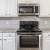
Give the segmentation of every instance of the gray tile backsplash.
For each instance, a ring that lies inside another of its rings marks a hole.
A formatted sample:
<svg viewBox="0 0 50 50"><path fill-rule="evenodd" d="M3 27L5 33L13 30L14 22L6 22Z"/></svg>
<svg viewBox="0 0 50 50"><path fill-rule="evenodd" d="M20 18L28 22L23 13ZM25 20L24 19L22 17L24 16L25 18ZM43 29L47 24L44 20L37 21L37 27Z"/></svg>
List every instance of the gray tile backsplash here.
<svg viewBox="0 0 50 50"><path fill-rule="evenodd" d="M17 20L0 20L0 28L14 28L18 29L19 27L19 21Z"/></svg>
<svg viewBox="0 0 50 50"><path fill-rule="evenodd" d="M17 18L14 17L14 18L9 17L11 18L5 18L7 17L3 18L0 18L0 28L13 28L18 29L19 27L19 21L36 21L38 19L34 16L22 16L24 17L21 16Z"/></svg>
<svg viewBox="0 0 50 50"><path fill-rule="evenodd" d="M22 16L24 17L20 16L19 19L21 21L36 21L37 19L37 17L35 16Z"/></svg>
<svg viewBox="0 0 50 50"><path fill-rule="evenodd" d="M19 21L39 21L39 28L50 28L50 18L38 18L34 16L24 16L22 17L23 16L16 18L5 18L7 17L3 18L0 18L0 28L13 28L18 29L19 27ZM47 20L47 24L45 23Z"/></svg>
<svg viewBox="0 0 50 50"><path fill-rule="evenodd" d="M46 17L42 18L38 18L40 19L39 22L39 27L42 28L50 28L50 18L46 18L48 17L44 18Z"/></svg>

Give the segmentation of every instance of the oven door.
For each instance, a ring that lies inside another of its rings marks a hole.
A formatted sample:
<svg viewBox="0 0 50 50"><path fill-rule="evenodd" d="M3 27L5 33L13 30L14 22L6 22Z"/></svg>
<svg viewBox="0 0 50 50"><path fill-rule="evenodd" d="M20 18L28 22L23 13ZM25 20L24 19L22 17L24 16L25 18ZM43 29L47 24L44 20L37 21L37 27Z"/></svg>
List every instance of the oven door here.
<svg viewBox="0 0 50 50"><path fill-rule="evenodd" d="M27 48L33 48L31 47L35 48L39 48L39 36L20 36L20 47Z"/></svg>

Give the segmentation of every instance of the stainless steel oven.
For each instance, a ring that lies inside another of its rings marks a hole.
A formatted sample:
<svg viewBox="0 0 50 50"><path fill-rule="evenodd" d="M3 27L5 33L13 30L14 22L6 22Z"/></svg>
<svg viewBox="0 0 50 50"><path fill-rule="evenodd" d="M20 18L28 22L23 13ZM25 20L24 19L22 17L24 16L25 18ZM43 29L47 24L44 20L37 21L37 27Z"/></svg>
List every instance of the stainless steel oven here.
<svg viewBox="0 0 50 50"><path fill-rule="evenodd" d="M38 21L20 21L20 27L17 31L17 47L18 49L16 50L41 50L41 49L42 45L41 47L42 43L41 44L42 34L41 36L42 31L38 28Z"/></svg>
<svg viewBox="0 0 50 50"><path fill-rule="evenodd" d="M18 14L19 16L23 16L23 15L25 16L29 16L32 15L30 16L35 15L39 15L39 4L35 3L37 4L23 4L25 3L21 4L22 3L18 4Z"/></svg>
<svg viewBox="0 0 50 50"><path fill-rule="evenodd" d="M23 47L26 48L31 48L29 47L33 48L31 47L35 48L39 48L39 36L20 36L20 47L23 48Z"/></svg>
<svg viewBox="0 0 50 50"><path fill-rule="evenodd" d="M42 45L41 40L41 35L33 35L35 36L31 35L27 35L19 36L18 34L17 39L18 39L17 46L18 46L17 49L20 50L29 50L27 49L32 50L41 50L41 46L42 48L41 43Z"/></svg>

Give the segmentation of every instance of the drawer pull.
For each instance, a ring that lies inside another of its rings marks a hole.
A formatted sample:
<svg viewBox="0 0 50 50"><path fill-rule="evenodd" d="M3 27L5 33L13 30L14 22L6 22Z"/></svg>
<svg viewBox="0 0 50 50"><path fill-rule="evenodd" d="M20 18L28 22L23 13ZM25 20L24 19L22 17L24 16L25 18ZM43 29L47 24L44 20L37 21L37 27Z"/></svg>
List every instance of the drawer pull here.
<svg viewBox="0 0 50 50"><path fill-rule="evenodd" d="M10 14L9 13L9 15L10 15Z"/></svg>
<svg viewBox="0 0 50 50"><path fill-rule="evenodd" d="M31 4L31 1L30 2Z"/></svg>
<svg viewBox="0 0 50 50"><path fill-rule="evenodd" d="M48 36L50 36L49 34Z"/></svg>
<svg viewBox="0 0 50 50"><path fill-rule="evenodd" d="M50 15L49 13L48 15Z"/></svg>
<svg viewBox="0 0 50 50"><path fill-rule="evenodd" d="M5 38L4 40L6 40Z"/></svg>
<svg viewBox="0 0 50 50"><path fill-rule="evenodd" d="M11 36L10 33L9 36Z"/></svg>
<svg viewBox="0 0 50 50"><path fill-rule="evenodd" d="M2 40L1 38L0 40Z"/></svg>
<svg viewBox="0 0 50 50"><path fill-rule="evenodd" d="M6 13L5 15L7 15Z"/></svg>
<svg viewBox="0 0 50 50"><path fill-rule="evenodd" d="M28 3L28 1L25 2Z"/></svg>

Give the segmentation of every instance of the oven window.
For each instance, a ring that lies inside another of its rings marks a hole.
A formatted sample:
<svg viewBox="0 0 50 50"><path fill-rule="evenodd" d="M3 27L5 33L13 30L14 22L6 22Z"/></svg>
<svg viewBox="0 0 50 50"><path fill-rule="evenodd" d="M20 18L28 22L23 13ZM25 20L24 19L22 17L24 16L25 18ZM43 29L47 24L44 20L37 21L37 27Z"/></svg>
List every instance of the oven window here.
<svg viewBox="0 0 50 50"><path fill-rule="evenodd" d="M39 46L39 36L20 36L20 47L30 47L28 48L32 47L30 48L34 47L32 48L38 48Z"/></svg>
<svg viewBox="0 0 50 50"><path fill-rule="evenodd" d="M19 13L33 13L34 11L33 12L33 7L31 6L19 6Z"/></svg>

